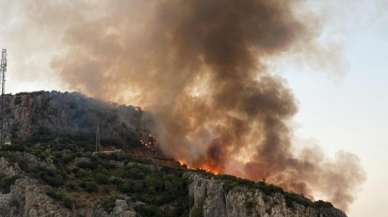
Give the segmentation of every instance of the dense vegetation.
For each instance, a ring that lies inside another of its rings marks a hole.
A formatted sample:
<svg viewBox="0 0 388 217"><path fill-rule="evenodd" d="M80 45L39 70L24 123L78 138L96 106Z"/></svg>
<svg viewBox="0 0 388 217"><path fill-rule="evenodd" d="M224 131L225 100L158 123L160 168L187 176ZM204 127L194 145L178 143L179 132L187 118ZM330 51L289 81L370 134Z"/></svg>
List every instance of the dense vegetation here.
<svg viewBox="0 0 388 217"><path fill-rule="evenodd" d="M188 193L188 186L189 182L184 174L186 170L179 167L163 166L163 164L155 164L148 161L135 158L128 152L122 151L108 154L91 152L89 146L65 145L53 145L40 143L33 145L18 146L20 145L5 146L0 149L0 156L6 157L9 161L17 163L23 171L51 187L46 194L56 200L69 209L92 205L101 207L108 213L112 212L116 200L120 199L137 204L135 208L136 212L145 217L184 217L188 216L190 204ZM318 208L332 208L331 204L323 201L313 202L301 195L286 192L281 188L261 181L255 182L227 175L221 175L215 176L200 170L193 171L218 180L222 180L224 190L227 192L237 187L259 189L269 196L278 193L283 194L286 200L286 205L292 208L300 205ZM17 177L6 177L0 175L0 191L6 194ZM202 209L194 207L191 213L193 217L199 217L203 216ZM247 202L247 207L254 206Z"/></svg>
<svg viewBox="0 0 388 217"><path fill-rule="evenodd" d="M71 146L67 148L55 146L40 145L31 146L4 146L0 154L11 161L17 162L23 170L31 176L52 187L46 194L52 198L62 203L66 208L89 206L93 203L104 208L108 213L112 211L116 199L128 200L132 202L142 202L134 208L141 216L164 217L173 217L188 216L189 205L187 181L184 176L182 169L163 166L131 158L131 155L121 152L107 154L90 152L78 150L74 151ZM9 191L9 186L13 183L15 178L0 177L0 189L4 192ZM38 158L40 162L49 162L44 164L35 162L33 158Z"/></svg>

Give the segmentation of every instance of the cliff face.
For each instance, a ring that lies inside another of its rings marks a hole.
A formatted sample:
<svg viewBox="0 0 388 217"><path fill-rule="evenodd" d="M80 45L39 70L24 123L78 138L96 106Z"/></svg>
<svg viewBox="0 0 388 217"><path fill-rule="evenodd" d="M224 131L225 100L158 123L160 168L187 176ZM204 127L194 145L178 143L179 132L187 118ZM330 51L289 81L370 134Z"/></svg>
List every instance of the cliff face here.
<svg viewBox="0 0 388 217"><path fill-rule="evenodd" d="M296 200L286 198L288 194L277 192L268 194L257 188L250 188L243 185L237 186L226 192L224 180L219 180L206 178L198 174L191 174L189 179L193 180L189 186L189 193L194 202L191 211L192 216L197 216L199 214L204 217L211 217L215 216L220 217L347 217L344 213L327 203L319 202L312 204L301 203Z"/></svg>
<svg viewBox="0 0 388 217"><path fill-rule="evenodd" d="M157 157L149 152L149 148L138 142L140 135L143 130L144 114L140 110L130 106L122 106L105 103L85 97L76 93L40 92L7 96L7 111L6 119L9 124L8 132L13 140L13 145L0 147L0 217L154 217L347 217L344 213L323 201L313 202L300 195L284 192L281 188L262 182L254 182L224 175L214 175L198 170L189 170L181 166L175 161ZM103 129L102 136L106 143L119 144L123 147L116 152L96 152L88 146L93 146L97 124L101 124ZM139 159L139 150L145 150Z"/></svg>
<svg viewBox="0 0 388 217"><path fill-rule="evenodd" d="M35 140L40 142L55 138L79 139L92 141L94 140L97 126L100 126L101 132L101 139L109 143L117 144L134 143L133 139L138 131L142 129L143 113L140 109L130 106L126 106L107 103L86 97L78 93L72 93L46 92L23 93L6 96L5 118L7 131L7 135L14 143L21 142L28 140Z"/></svg>

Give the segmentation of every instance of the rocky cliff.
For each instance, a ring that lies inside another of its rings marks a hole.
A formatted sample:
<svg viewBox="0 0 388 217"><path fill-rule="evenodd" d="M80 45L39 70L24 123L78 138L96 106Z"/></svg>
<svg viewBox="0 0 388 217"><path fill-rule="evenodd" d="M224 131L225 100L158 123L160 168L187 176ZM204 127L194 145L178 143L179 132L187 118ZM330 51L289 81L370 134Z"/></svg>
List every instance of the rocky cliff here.
<svg viewBox="0 0 388 217"><path fill-rule="evenodd" d="M54 91L51 92L41 91L30 93L21 93L14 95L6 95L5 100L5 111L4 115L7 131L7 135L14 143L38 140L40 142L53 139L82 139L82 141L93 141L95 137L96 129L99 126L101 130L101 139L107 143L118 144L130 144L137 141L133 139L137 136L138 131L143 129L144 118L144 114L138 107L119 105L104 102L90 98L78 93L62 93Z"/></svg>
<svg viewBox="0 0 388 217"><path fill-rule="evenodd" d="M211 217L215 216L220 217L308 217L345 217L346 215L341 211L335 208L330 204L326 202L320 201L314 203L299 195L283 192L275 187L275 191L272 190L268 191L272 187L268 186L263 188L250 186L245 184L235 184L234 188L227 190L228 180L220 179L210 179L194 173L189 175L191 182L189 186L189 193L190 197L194 202L191 208L191 216L196 216Z"/></svg>
<svg viewBox="0 0 388 217"><path fill-rule="evenodd" d="M148 148L137 141L143 127L143 115L140 110L129 106L122 106L100 102L75 93L41 92L30 94L26 93L7 97L8 106L7 119L11 127L10 133L14 144L0 147L0 217L164 217L347 217L343 212L335 208L329 203L321 201L314 202L300 195L286 192L280 188L264 182L254 182L224 175L215 175L199 170L189 170L172 160L156 157L147 152ZM113 143L121 144L121 148L112 152L106 151L96 153L88 144L92 143L89 137L95 132L95 125L101 121L106 128L104 139ZM139 150L143 150L143 155L138 154Z"/></svg>

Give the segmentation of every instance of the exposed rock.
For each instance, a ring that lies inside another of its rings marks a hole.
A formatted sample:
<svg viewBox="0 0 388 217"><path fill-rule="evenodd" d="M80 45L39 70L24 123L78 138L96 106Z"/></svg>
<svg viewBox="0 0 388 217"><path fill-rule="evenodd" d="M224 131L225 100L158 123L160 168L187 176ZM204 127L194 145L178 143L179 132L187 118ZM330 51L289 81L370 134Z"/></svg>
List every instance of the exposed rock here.
<svg viewBox="0 0 388 217"><path fill-rule="evenodd" d="M93 212L92 217L137 217L136 212L129 206L125 200L121 200L119 199L115 201L115 205L111 213L107 213L105 210L100 207L97 207Z"/></svg>
<svg viewBox="0 0 388 217"><path fill-rule="evenodd" d="M189 188L189 193L190 197L193 201L193 205L191 211L191 217L198 217L198 213L202 214L205 217L347 217L344 213L337 209L330 207L317 207L307 206L294 202L291 206L287 205L285 196L281 193L274 193L270 195L267 195L259 189L255 189L242 186L234 187L228 191L224 190L224 185L223 181L194 173L190 173L188 176L191 181Z"/></svg>
<svg viewBox="0 0 388 217"><path fill-rule="evenodd" d="M90 98L78 93L72 93L48 92L40 91L42 92L22 93L6 96L6 119L8 131L8 135L14 143L27 140L44 140L50 137L73 137L94 140L97 125L101 126L101 139L112 144L130 144L136 135L136 131L142 128L143 111L135 107L118 105L104 102Z"/></svg>
<svg viewBox="0 0 388 217"><path fill-rule="evenodd" d="M3 157L0 157L0 170L1 174L8 176L15 176L21 174L22 172L17 163L12 163L7 160Z"/></svg>
<svg viewBox="0 0 388 217"><path fill-rule="evenodd" d="M11 188L11 192L7 194L0 194L0 206L1 216L8 217L40 217L44 216L51 217L71 217L71 212L67 209L59 205L52 199L46 195L45 191L45 187L38 184L35 180L26 177L16 180L15 184Z"/></svg>
<svg viewBox="0 0 388 217"><path fill-rule="evenodd" d="M136 212L134 210L130 209L126 201L124 200L116 200L115 206L113 210L113 217L136 217Z"/></svg>

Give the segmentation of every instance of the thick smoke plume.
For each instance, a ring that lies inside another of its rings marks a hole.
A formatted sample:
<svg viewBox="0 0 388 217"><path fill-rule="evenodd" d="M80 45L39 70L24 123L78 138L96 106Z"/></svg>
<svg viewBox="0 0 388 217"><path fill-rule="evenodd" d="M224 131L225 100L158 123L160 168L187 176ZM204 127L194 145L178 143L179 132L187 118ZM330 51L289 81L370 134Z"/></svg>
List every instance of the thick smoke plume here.
<svg viewBox="0 0 388 217"><path fill-rule="evenodd" d="M56 58L52 64L68 87L101 98L128 103L136 102L152 112L158 121L151 126L161 145L161 149L168 155L187 162L194 167L202 167L255 180L263 180L280 185L290 190L310 195L321 194L341 208L346 209L353 200L354 190L364 179L357 157L347 153L339 153L333 161L328 161L317 148L305 149L296 155L291 144L292 131L286 124L298 110L294 97L281 78L268 71L265 64L272 57L283 54L295 45L304 46L304 50L313 45L315 29L309 28L310 24L300 20L314 20L313 17L297 17L295 11L295 6L292 1L270 0L164 0L155 1L132 0L128 1L101 1L99 14L90 12L93 3L78 3L82 11L70 3L63 3L63 7L77 14L77 20L70 20L67 24L64 40L65 48L64 53Z"/></svg>

